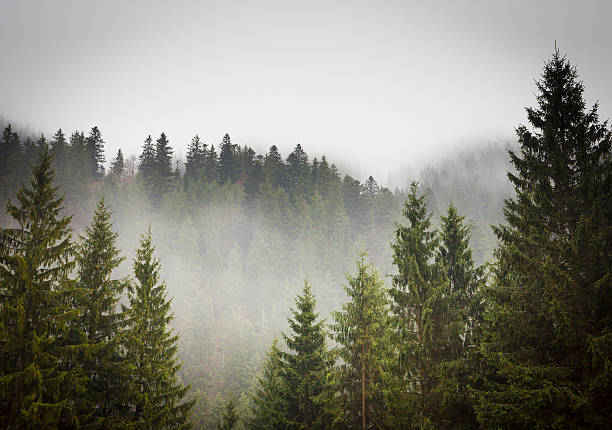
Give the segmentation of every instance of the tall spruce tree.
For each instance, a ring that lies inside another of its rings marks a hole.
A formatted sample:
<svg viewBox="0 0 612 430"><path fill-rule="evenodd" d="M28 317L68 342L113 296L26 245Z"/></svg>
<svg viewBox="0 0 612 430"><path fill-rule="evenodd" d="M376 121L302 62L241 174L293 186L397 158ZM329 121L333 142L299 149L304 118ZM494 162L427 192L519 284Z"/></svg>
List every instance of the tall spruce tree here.
<svg viewBox="0 0 612 430"><path fill-rule="evenodd" d="M290 428L290 421L288 415L288 399L286 375L286 365L282 351L278 347L278 342L275 338L262 368L261 374L257 376L257 386L252 394L251 417L249 421L249 428L255 430L278 430Z"/></svg>
<svg viewBox="0 0 612 430"><path fill-rule="evenodd" d="M437 428L476 428L477 424L473 409L473 403L469 387L472 381L471 377L477 370L474 352L477 345L477 335L482 316L482 292L484 277L482 267L475 267L469 242L469 227L464 224L464 216L460 216L452 202L447 209L446 216L441 216L440 243L436 255L436 260L445 274L445 280L437 294L436 319L439 323L437 330L438 336L442 337L446 343L440 350L439 360L440 364L440 378L433 392L436 399L436 412L432 417Z"/></svg>
<svg viewBox="0 0 612 430"><path fill-rule="evenodd" d="M87 378L86 390L78 399L81 424L93 428L109 428L126 421L127 412L123 407L126 402L124 381L128 379L128 369L121 350L121 342L125 323L123 313L118 311L118 303L127 284L126 279L112 279L113 271L118 268L123 259L116 245L117 234L112 231L109 209L102 198L98 204L91 225L87 227L78 248L77 292L73 299L74 306L79 310L78 343L83 346L79 364L83 369Z"/></svg>
<svg viewBox="0 0 612 430"><path fill-rule="evenodd" d="M533 130L521 125L517 129L521 154L509 153L516 172L508 175L515 188L516 197L506 201L504 212L507 225L494 228L501 244L496 251L498 262L494 268L492 288L488 289L485 334L480 348L485 366L485 384L478 394L477 415L482 426L492 428L609 428L612 424L612 361L611 357L612 345L612 238L610 220L612 216L611 148L612 136L607 124L598 122L597 105L587 112L583 94L584 89L575 68L556 50L538 81L537 108L527 108L527 116Z"/></svg>
<svg viewBox="0 0 612 430"><path fill-rule="evenodd" d="M291 423L289 428L303 428L310 429L325 428L326 424L325 420L327 416L318 399L326 391L326 373L329 368L329 359L326 344L326 335L324 329L324 321L318 320L318 314L315 310L316 304L315 299L307 280L306 280L301 294L296 297L296 308L291 310L293 317L288 319L291 335L282 334L290 352L285 354L288 403L288 418Z"/></svg>
<svg viewBox="0 0 612 430"><path fill-rule="evenodd" d="M167 298L165 282L160 282L160 263L153 255L154 250L150 229L142 236L133 264L135 281L128 289L129 308L124 308L127 318L127 329L125 347L126 357L131 367L131 373L129 395L129 406L132 411L132 422L135 427L149 429L181 429L189 427L188 418L194 402L183 400L190 387L182 385L178 380L177 373L181 366L177 359L178 338L168 326L173 317L171 310L171 301Z"/></svg>
<svg viewBox="0 0 612 430"><path fill-rule="evenodd" d="M395 330L395 341L399 351L396 373L396 379L399 383L396 388L395 419L409 423L410 427L419 428L430 428L434 425L432 419L436 406L432 393L439 378L439 359L440 349L445 345L445 339L439 336L440 323L437 317L438 291L442 288L443 278L439 265L433 261L439 241L436 232L431 229L431 214L427 214L426 196L419 194L418 183L412 182L402 214L408 220L408 225L396 225L396 241L392 244L394 264L397 268L398 273L392 276L393 286L390 290L391 298L392 323Z"/></svg>
<svg viewBox="0 0 612 430"><path fill-rule="evenodd" d="M240 168L238 157L236 151L236 145L232 144L229 134L225 134L220 147L219 162L219 182L223 184L228 181L236 182L239 178Z"/></svg>
<svg viewBox="0 0 612 430"><path fill-rule="evenodd" d="M155 148L154 181L155 190L152 196L155 203L159 205L162 199L169 194L173 187L175 176L172 166L172 162L173 152L165 133L161 133L160 138L157 139Z"/></svg>
<svg viewBox="0 0 612 430"><path fill-rule="evenodd" d="M57 197L58 188L53 186L52 156L46 146L42 148L37 164L33 167L30 188L22 187L17 194L18 204L7 203L7 212L15 221L15 228L0 229L0 336L2 340L0 348L0 426L7 429L58 428L72 428L78 425L73 403L82 391L82 374L74 364L74 345L69 345L67 333L75 323L75 311L71 308L69 299L74 294L74 282L68 278L74 267L74 248L71 242L70 217L61 215L63 197Z"/></svg>
<svg viewBox="0 0 612 430"><path fill-rule="evenodd" d="M91 177L97 179L102 179L104 175L104 164L105 160L104 149L104 141L102 138L101 133L97 126L96 126L91 129L90 133L86 139L85 143L88 155L88 165L91 170Z"/></svg>
<svg viewBox="0 0 612 430"><path fill-rule="evenodd" d="M120 178L122 178L125 172L125 162L123 154L121 150L122 149L118 149L117 155L111 164L111 168L112 172Z"/></svg>
<svg viewBox="0 0 612 430"><path fill-rule="evenodd" d="M348 284L345 288L348 300L342 307L342 311L333 313L334 322L331 326L333 337L338 345L336 351L337 357L340 361L337 369L333 372L334 380L330 402L336 404L334 422L334 427L352 429L387 428L387 401L390 379L387 373L390 368L390 328L388 318L388 305L387 292L382 281L373 266L365 262L365 252L357 263L357 276L347 275Z"/></svg>

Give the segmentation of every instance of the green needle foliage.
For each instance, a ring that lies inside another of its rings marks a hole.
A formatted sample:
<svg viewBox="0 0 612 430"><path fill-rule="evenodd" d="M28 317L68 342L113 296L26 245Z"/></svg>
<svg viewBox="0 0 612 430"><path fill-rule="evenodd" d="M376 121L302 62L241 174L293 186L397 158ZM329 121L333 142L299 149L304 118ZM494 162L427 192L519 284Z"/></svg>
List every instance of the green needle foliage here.
<svg viewBox="0 0 612 430"><path fill-rule="evenodd" d="M74 267L74 248L71 242L70 218L61 214L63 197L57 197L58 188L53 186L52 156L45 145L33 170L29 189L23 186L17 193L17 204L7 203L7 212L14 220L15 228L0 229L0 427L9 429L56 428L72 428L78 425L74 410L74 400L81 394L83 378L78 368L72 365L76 346L68 343L68 332L75 323L75 311L70 306L69 298L74 294L74 282L67 279Z"/></svg>
<svg viewBox="0 0 612 430"><path fill-rule="evenodd" d="M189 428L188 417L194 401L182 401L190 388L177 381L177 373L181 365L177 359L178 338L168 326L173 317L171 310L171 301L167 299L165 283L160 282L160 262L153 257L154 247L151 241L150 228L142 237L133 264L135 281L128 289L129 309L123 308L127 315L128 325L127 337L125 346L127 358L131 367L130 405L132 409L133 427L148 429L180 429Z"/></svg>
<svg viewBox="0 0 612 430"><path fill-rule="evenodd" d="M252 396L252 416L249 422L249 428L255 430L277 430L289 428L289 420L287 416L288 406L287 384L286 383L286 366L283 358L283 354L278 347L278 342L275 338L266 358L261 373L257 378L257 385Z"/></svg>
<svg viewBox="0 0 612 430"><path fill-rule="evenodd" d="M123 260L116 245L117 234L112 231L111 215L102 198L99 202L92 221L81 238L77 260L78 265L77 280L78 290L74 298L74 305L80 312L78 331L78 342L84 346L80 362L88 379L86 390L79 399L80 424L92 428L104 428L126 420L127 411L121 408L126 403L124 382L128 376L128 371L121 349L121 339L125 323L124 314L118 311L118 303L127 284L125 279L111 279L111 275Z"/></svg>
<svg viewBox="0 0 612 430"><path fill-rule="evenodd" d="M390 290L392 319L395 331L395 343L399 351L398 361L395 371L397 380L394 419L401 424L409 417L409 425L418 428L433 427L432 415L436 409L432 392L438 383L440 358L446 342L443 331L444 327L439 318L439 292L444 286L445 280L440 266L433 261L439 241L436 231L431 230L431 214L427 214L426 196L418 194L418 183L412 182L403 213L410 225L397 225L395 242L391 245L394 252L393 261L399 272L392 277L393 286Z"/></svg>
<svg viewBox="0 0 612 430"><path fill-rule="evenodd" d="M217 430L233 430L238 421L238 416L236 410L236 406L234 400L232 396L230 396L225 403L224 410L216 426Z"/></svg>
<svg viewBox="0 0 612 430"><path fill-rule="evenodd" d="M480 348L486 365L484 386L479 392L476 410L481 425L488 428L609 428L612 424L612 287L610 271L612 266L611 203L611 133L606 123L598 123L597 105L587 112L576 69L557 51L545 65L538 87L537 107L526 109L533 131L524 126L517 127L521 154L509 153L517 174L508 174L517 196L506 202L504 211L507 225L494 228L501 244L496 252L493 285L488 289L485 333Z"/></svg>
<svg viewBox="0 0 612 430"><path fill-rule="evenodd" d="M326 347L326 337L324 329L324 320L317 321L318 315L315 311L316 303L309 284L306 280L301 295L296 296L296 309L292 309L293 318L288 319L292 334L283 336L291 353L285 353L288 412L287 416L293 422L290 428L302 428L309 429L324 428L326 416L323 411L323 406L317 401L326 388L326 373L329 367L329 359Z"/></svg>
<svg viewBox="0 0 612 430"><path fill-rule="evenodd" d="M335 405L334 427L349 429L387 428L387 403L389 378L387 374L391 364L387 293L383 283L373 266L365 262L366 253L362 253L357 263L357 276L347 275L348 284L345 288L348 300L342 307L342 311L333 313L334 322L331 326L333 337L337 344L336 353L341 362L333 373L332 397L328 400Z"/></svg>
<svg viewBox="0 0 612 430"><path fill-rule="evenodd" d="M440 372L440 380L434 391L438 408L433 418L437 428L477 428L477 423L473 413L471 396L468 390L472 373L476 371L474 356L479 326L482 316L482 303L481 292L484 282L483 267L475 268L469 244L469 227L464 225L464 216L460 216L455 206L451 203L445 216L441 216L440 242L436 256L436 261L444 272L445 281L437 292L436 305L436 315L438 323L437 333L444 342L439 350Z"/></svg>

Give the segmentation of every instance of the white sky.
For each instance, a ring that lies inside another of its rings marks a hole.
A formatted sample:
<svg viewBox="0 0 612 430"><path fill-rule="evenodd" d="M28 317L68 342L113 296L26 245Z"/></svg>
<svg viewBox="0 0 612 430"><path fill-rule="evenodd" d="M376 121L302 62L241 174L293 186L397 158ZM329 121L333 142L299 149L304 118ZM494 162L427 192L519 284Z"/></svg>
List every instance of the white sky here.
<svg viewBox="0 0 612 430"><path fill-rule="evenodd" d="M599 100L602 119L612 114L612 88L610 84L612 2L602 1L320 1L54 1L0 0L0 116L49 134L61 127L67 131L101 127L109 160L120 146L127 153L138 153L146 135L165 131L179 156L195 132L216 145L228 131L234 143L252 145L259 153L276 143L285 157L298 142L311 155L327 154L333 161L352 166L360 179L371 173L384 183L389 172L423 157L475 141L502 141L513 138L514 126L526 120L523 107L534 104L535 81L556 44L567 54L585 83L588 103Z"/></svg>

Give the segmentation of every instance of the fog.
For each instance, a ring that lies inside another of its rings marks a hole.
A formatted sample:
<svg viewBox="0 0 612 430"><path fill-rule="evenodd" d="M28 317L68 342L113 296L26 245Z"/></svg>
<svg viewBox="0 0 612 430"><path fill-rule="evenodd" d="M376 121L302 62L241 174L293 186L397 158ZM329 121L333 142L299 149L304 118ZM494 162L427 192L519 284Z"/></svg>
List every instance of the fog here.
<svg viewBox="0 0 612 430"><path fill-rule="evenodd" d="M251 201L244 178L229 182L200 180L190 188L179 180L157 205L151 202L151 191L142 180L110 175L82 185L59 165L58 175L77 237L89 222L98 199L104 195L125 261L116 276L131 276L131 264L140 236L150 226L175 316L172 326L180 338L181 377L199 398L193 413L195 423L210 423L217 399L232 393L243 396L239 407L247 405L246 394L272 340L287 329L287 315L306 278L312 286L321 317L327 318L345 299L342 287L361 250L365 250L387 284L394 270L390 246L410 181L417 180L428 199L434 228L452 201L469 224L476 263L492 262L496 239L489 226L502 223L502 201L513 194L506 175L511 168L506 150L516 150L515 128L526 121L525 107L534 104L535 83L541 66L557 46L572 59L585 83L587 101L612 100L609 72L612 61L609 32L612 5L606 1L424 2L181 2L0 1L0 126L12 123L23 137L52 136L59 127L66 132L99 126L104 140L107 173L118 149L127 157L140 155L145 137L166 132L174 151L173 163L184 174L188 143L196 133L217 149L226 132L238 148L248 146L263 158L272 144L278 147L284 161L299 143L308 154L308 167L323 157L338 170L323 186L310 177L306 191L261 181ZM612 103L601 106L600 117L610 117ZM2 190L2 204L15 191ZM369 190L366 185L371 174L376 182Z"/></svg>
<svg viewBox="0 0 612 430"><path fill-rule="evenodd" d="M424 2L243 2L225 1L145 2L0 1L0 115L49 134L60 127L86 130L97 124L105 133L108 152L137 152L147 134L168 133L176 149L184 148L196 132L210 143L217 143L227 131L237 145L250 145L261 153L274 143L286 154L299 142L313 154L322 153L386 182L389 171L399 168L399 164L473 140L502 141L512 137L514 127L526 119L522 108L532 102L534 72L557 46L579 64L581 76L588 83L586 97L594 102L594 94L606 101L612 98L608 75L612 59L609 43L610 2L604 1ZM602 117L610 117L610 107L603 106Z"/></svg>

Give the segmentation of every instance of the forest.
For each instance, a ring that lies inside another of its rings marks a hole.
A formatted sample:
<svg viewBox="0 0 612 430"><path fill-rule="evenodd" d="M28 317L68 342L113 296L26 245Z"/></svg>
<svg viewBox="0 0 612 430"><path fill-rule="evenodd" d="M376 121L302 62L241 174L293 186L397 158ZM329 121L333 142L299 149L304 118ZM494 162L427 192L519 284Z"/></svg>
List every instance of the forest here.
<svg viewBox="0 0 612 430"><path fill-rule="evenodd" d="M299 144L285 158L273 144L264 155L233 143L228 133L216 145L196 134L188 144L184 161L177 158L168 135L145 135L138 154L107 154L101 129L35 136L4 123L0 144L0 276L0 427L9 429L56 428L147 429L294 429L607 428L612 426L612 194L612 129L598 118L597 105L588 108L576 68L556 50L538 78L535 105L526 109L529 124L516 126L516 141L470 147L425 166L413 177L403 178L405 186L390 190L372 178L356 179L322 155L313 157Z"/></svg>

